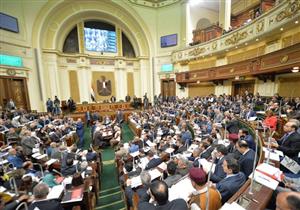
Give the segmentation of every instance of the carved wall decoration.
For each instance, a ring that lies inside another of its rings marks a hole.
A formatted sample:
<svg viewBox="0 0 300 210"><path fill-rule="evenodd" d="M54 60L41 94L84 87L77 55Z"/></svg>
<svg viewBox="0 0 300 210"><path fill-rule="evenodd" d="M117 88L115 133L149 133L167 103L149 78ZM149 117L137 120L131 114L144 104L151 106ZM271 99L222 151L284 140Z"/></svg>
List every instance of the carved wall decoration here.
<svg viewBox="0 0 300 210"><path fill-rule="evenodd" d="M7 72L7 75L11 76L15 76L17 74L16 70L12 69L7 69L6 74Z"/></svg>
<svg viewBox="0 0 300 210"><path fill-rule="evenodd" d="M217 47L217 42L213 42L212 44L212 48L214 51Z"/></svg>
<svg viewBox="0 0 300 210"><path fill-rule="evenodd" d="M200 47L196 48L190 51L189 50L189 54L188 52L189 56L196 56L200 54L205 52L206 51L205 48L198 48Z"/></svg>
<svg viewBox="0 0 300 210"><path fill-rule="evenodd" d="M300 1L298 0L290 0L289 3L288 7L284 10L279 13L276 17L276 21L279 22L287 18L289 18L296 14L300 9Z"/></svg>
<svg viewBox="0 0 300 210"><path fill-rule="evenodd" d="M257 23L259 24L256 25L256 29L258 33L259 32L263 31L264 27L264 23L265 22L261 21Z"/></svg>
<svg viewBox="0 0 300 210"><path fill-rule="evenodd" d="M77 60L72 58L66 58L66 62L69 63L77 63Z"/></svg>
<svg viewBox="0 0 300 210"><path fill-rule="evenodd" d="M280 59L280 63L286 63L288 61L289 57L290 56L286 55L284 56Z"/></svg>
<svg viewBox="0 0 300 210"><path fill-rule="evenodd" d="M248 32L246 31L242 32L241 33L239 32L235 33L229 38L225 40L225 44L226 46L231 45L237 44L240 41L246 38L247 38L248 34Z"/></svg>

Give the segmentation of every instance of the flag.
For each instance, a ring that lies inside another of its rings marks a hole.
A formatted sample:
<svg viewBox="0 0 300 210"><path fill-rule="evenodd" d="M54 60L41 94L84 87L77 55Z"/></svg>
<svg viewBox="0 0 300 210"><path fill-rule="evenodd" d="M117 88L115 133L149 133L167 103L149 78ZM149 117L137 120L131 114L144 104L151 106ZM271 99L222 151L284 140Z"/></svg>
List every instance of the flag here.
<svg viewBox="0 0 300 210"><path fill-rule="evenodd" d="M91 86L91 91L90 89L91 93L91 98L93 102L96 102L95 98L95 94L93 86Z"/></svg>

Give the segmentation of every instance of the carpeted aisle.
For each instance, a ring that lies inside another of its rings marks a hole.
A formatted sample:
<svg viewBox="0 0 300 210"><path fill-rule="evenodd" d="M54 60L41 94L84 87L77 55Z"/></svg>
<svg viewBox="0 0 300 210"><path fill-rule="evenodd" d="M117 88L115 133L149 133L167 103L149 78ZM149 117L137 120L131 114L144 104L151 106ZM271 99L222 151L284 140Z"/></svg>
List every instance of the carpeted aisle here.
<svg viewBox="0 0 300 210"><path fill-rule="evenodd" d="M118 182L116 167L114 159L115 158L114 151L112 148L105 148L102 153L103 163L103 168L100 180L101 182L101 189L100 194L98 198L98 204L96 208L96 209L115 210L121 209L125 209L125 204L124 204L122 192L120 186ZM133 139L133 134L128 125L124 123L122 127L122 136L123 142L128 142L128 141Z"/></svg>

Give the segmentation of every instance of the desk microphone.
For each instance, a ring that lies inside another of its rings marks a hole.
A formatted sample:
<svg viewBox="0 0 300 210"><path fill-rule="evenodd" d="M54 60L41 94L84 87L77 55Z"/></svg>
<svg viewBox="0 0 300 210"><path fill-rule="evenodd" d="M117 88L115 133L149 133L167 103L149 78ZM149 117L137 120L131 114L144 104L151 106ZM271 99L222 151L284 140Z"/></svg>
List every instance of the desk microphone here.
<svg viewBox="0 0 300 210"><path fill-rule="evenodd" d="M206 199L206 210L209 210L209 191L210 185L207 186ZM212 162L208 175L208 180L207 178L208 182L210 181L213 165L214 163L216 158L214 155L212 158Z"/></svg>
<svg viewBox="0 0 300 210"><path fill-rule="evenodd" d="M254 178L255 171L256 167L255 168L257 160L258 145L259 141L258 143L259 139L258 130L256 130L255 133L255 146L256 144L255 151L255 155L253 164L252 175L250 187L249 194L253 194L253 190Z"/></svg>
<svg viewBox="0 0 300 210"><path fill-rule="evenodd" d="M271 151L270 150L270 146L271 140L276 131L273 131L271 135L270 137L269 135L268 142L268 155L266 163L269 164L270 159L270 155Z"/></svg>

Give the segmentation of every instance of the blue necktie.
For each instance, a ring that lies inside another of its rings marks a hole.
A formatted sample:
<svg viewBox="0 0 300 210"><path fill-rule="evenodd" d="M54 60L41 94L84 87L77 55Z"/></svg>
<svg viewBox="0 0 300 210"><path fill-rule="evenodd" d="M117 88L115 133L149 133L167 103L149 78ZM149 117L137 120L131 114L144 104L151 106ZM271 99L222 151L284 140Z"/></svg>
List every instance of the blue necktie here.
<svg viewBox="0 0 300 210"><path fill-rule="evenodd" d="M287 139L289 137L289 133L286 133L282 138L282 144L281 142L282 146Z"/></svg>

